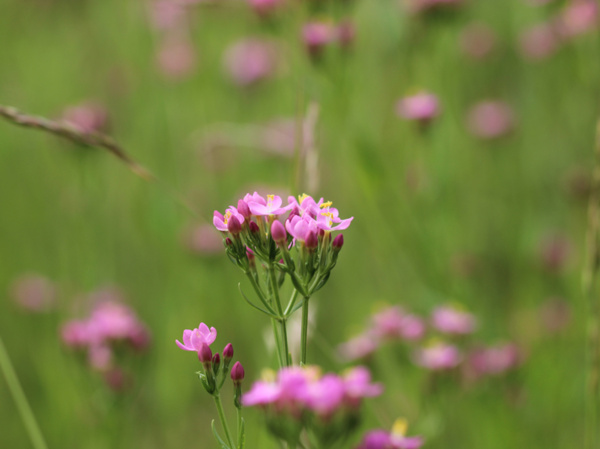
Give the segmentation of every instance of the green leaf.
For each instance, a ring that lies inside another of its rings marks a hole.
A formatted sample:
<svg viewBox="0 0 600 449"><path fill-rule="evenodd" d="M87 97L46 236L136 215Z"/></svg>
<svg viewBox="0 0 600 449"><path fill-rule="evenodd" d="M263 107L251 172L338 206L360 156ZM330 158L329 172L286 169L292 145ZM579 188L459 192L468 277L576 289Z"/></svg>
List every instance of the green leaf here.
<svg viewBox="0 0 600 449"><path fill-rule="evenodd" d="M217 440L221 446L222 449L230 449L225 442L219 435L215 427L215 420L213 419L211 423L211 428L214 435Z"/></svg>

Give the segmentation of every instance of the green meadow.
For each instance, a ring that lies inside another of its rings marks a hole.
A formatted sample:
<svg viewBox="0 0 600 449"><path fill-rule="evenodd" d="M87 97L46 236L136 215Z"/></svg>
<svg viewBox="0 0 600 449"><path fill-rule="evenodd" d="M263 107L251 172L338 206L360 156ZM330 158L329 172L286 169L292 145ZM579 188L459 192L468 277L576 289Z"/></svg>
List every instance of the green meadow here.
<svg viewBox="0 0 600 449"><path fill-rule="evenodd" d="M399 305L425 319L438 304L457 303L476 316L478 328L468 339L475 344L516 343L522 360L506 374L466 382L458 372L433 374L415 365L404 342L384 343L365 364L386 389L381 396L365 400L359 430L340 447L354 448L368 429L390 428L398 416L408 419L410 435L422 435L427 449L579 448L584 446L586 387L586 327L590 314L581 285L600 95L600 36L595 26L562 40L545 57L529 57L522 49L523 32L557 17L576 0L536 5L523 0L465 1L459 6L411 14L396 0L290 0L267 20L256 15L246 3L229 0L187 4L176 25L157 27L152 18L153 3L141 0L1 0L0 13L0 104L58 121L68 107L92 102L104 108L108 120L101 131L113 137L131 158L155 176L146 180L105 149L82 145L45 132L0 121L0 336L48 448L75 449L136 448L218 448L209 426L217 411L195 373L201 368L195 354L179 350L174 341L202 322L218 329L214 352L231 342L246 371L245 391L265 368L277 369L277 358L268 345L269 320L246 304L237 287L251 291L246 278L227 258L224 250L202 251L189 245L192 232L247 193L307 194L331 200L342 218L354 217L330 280L311 300L314 316L308 349L308 362L338 373L352 364L339 357L337 347L367 327L370 315L385 305ZM61 325L86 316L92 307L91 292L116 287L150 332L152 342L144 352L122 351L117 358L129 377L124 391L113 391L83 356L61 342ZM250 86L238 86L227 73L223 56L232 44L249 36L271 41L278 56L271 74ZM35 448L5 377L0 376L0 448ZM311 58L302 42L302 24L315 19L336 23L345 18L354 22L355 38L346 48L333 41ZM468 119L472 106L483 100L501 101L511 109L508 129L491 139L474 134ZM15 281L28 273L46 277L55 287L54 302L43 312L30 311L15 299ZM423 90L437 95L439 113L427 121L406 120L397 115L398 100ZM266 432L261 410L246 408L247 449L283 448ZM466 27L475 23L486 25L495 37L483 56L469 55L464 43ZM266 151L261 132L285 118L294 143L289 151ZM188 67L169 74L158 54L169 39L187 44ZM224 388L223 400L233 423L231 387Z"/></svg>

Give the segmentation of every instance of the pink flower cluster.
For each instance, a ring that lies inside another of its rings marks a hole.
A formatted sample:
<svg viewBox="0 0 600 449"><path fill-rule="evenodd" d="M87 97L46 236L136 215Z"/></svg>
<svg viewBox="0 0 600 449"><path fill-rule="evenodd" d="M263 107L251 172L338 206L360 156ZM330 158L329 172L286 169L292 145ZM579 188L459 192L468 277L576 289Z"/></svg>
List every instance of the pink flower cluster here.
<svg viewBox="0 0 600 449"><path fill-rule="evenodd" d="M353 23L349 20L345 20L336 25L325 21L312 21L305 23L302 29L302 40L310 56L317 57L330 45L336 43L341 47L345 48L351 45L355 38L356 31Z"/></svg>
<svg viewBox="0 0 600 449"><path fill-rule="evenodd" d="M380 384L372 383L369 371L363 367L353 368L341 376L331 373L322 375L317 367L288 367L280 370L275 380L271 381L259 381L253 384L252 388L242 397L242 405L247 406L259 406L278 414L284 414L299 419L307 412L312 413L324 420L331 420L335 414L350 411L356 411L359 407L363 398L378 396L384 390Z"/></svg>
<svg viewBox="0 0 600 449"><path fill-rule="evenodd" d="M88 360L92 368L99 371L106 372L115 368L114 351L119 343L126 343L134 349L139 350L145 349L150 341L150 336L146 327L129 307L116 301L105 301L97 303L88 319L70 321L63 325L61 332L63 342L69 347L87 351Z"/></svg>
<svg viewBox="0 0 600 449"><path fill-rule="evenodd" d="M566 43L582 34L589 32L598 28L599 18L599 8L596 0L570 0L560 13L544 22L534 25L523 32L520 41L522 54L529 59L535 60L539 60L549 56L555 52L561 44Z"/></svg>
<svg viewBox="0 0 600 449"><path fill-rule="evenodd" d="M424 335L426 331L426 324L421 318L413 314L409 313L399 306L390 306L371 316L370 324L365 332L343 344L339 348L341 354L345 359L350 360L362 359L374 353L385 340L398 340L411 341L420 340Z"/></svg>
<svg viewBox="0 0 600 449"><path fill-rule="evenodd" d="M255 192L251 194L247 194L238 201L237 207L231 206L222 215L219 211L214 211L213 223L218 230L225 233L238 234L244 229L263 229L267 226L271 226L278 217L289 212L284 224L286 231L297 241L304 242L311 236L315 237L320 233L343 230L348 228L353 218L341 219L338 210L332 207L332 203L323 200L315 201L311 196L304 194L297 199L291 195L288 199L288 203L284 205L281 197L276 195L267 195L266 198Z"/></svg>
<svg viewBox="0 0 600 449"><path fill-rule="evenodd" d="M422 123L427 123L437 116L439 114L440 110L439 102L437 96L427 91L422 91L413 95L405 97L398 101L396 108L397 115L406 120L411 120L418 121Z"/></svg>
<svg viewBox="0 0 600 449"><path fill-rule="evenodd" d="M419 449L423 444L423 439L420 437L406 437L402 435L395 434L394 432L388 432L382 429L379 429L368 432L361 443L356 449Z"/></svg>

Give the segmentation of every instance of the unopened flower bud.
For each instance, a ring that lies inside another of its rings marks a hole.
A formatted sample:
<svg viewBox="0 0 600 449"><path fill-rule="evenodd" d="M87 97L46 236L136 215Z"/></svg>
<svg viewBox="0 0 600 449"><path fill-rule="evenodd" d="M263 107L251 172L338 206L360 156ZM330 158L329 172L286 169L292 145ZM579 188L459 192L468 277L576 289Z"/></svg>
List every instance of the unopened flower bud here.
<svg viewBox="0 0 600 449"><path fill-rule="evenodd" d="M285 229L283 225L279 220L275 220L271 227L271 234L274 241L279 245L284 245L287 240L287 234Z"/></svg>
<svg viewBox="0 0 600 449"><path fill-rule="evenodd" d="M309 231L306 237L305 244L306 248L310 250L316 249L318 246L318 237L316 232L314 231Z"/></svg>
<svg viewBox="0 0 600 449"><path fill-rule="evenodd" d="M240 221L233 215L229 218L227 225L228 230L231 234L235 236L239 234L242 230Z"/></svg>
<svg viewBox="0 0 600 449"><path fill-rule="evenodd" d="M218 372L220 365L221 361L219 353L217 353L213 355L212 359L212 363L213 371L215 374L215 376Z"/></svg>
<svg viewBox="0 0 600 449"><path fill-rule="evenodd" d="M238 213L239 213L246 219L250 218L251 214L250 210L247 203L243 200L239 200L238 202L237 209Z"/></svg>
<svg viewBox="0 0 600 449"><path fill-rule="evenodd" d="M232 240L229 237L225 239L225 244L227 247L231 247L233 244Z"/></svg>
<svg viewBox="0 0 600 449"><path fill-rule="evenodd" d="M254 221L250 221L249 224L249 229L251 233L259 233L260 231L260 230L258 226Z"/></svg>
<svg viewBox="0 0 600 449"><path fill-rule="evenodd" d="M233 357L234 353L233 347L231 343L228 343L223 350L223 356L225 360L230 359Z"/></svg>
<svg viewBox="0 0 600 449"><path fill-rule="evenodd" d="M338 234L334 239L332 243L332 247L334 251L340 251L344 243L343 234Z"/></svg>
<svg viewBox="0 0 600 449"><path fill-rule="evenodd" d="M210 348L207 344L202 344L201 348L198 352L198 357L200 361L201 362L205 365L210 365L212 362L212 352Z"/></svg>
<svg viewBox="0 0 600 449"><path fill-rule="evenodd" d="M243 367L239 361L237 361L233 366L231 370L231 379L233 380L234 384L239 384L243 380L245 376L245 372Z"/></svg>

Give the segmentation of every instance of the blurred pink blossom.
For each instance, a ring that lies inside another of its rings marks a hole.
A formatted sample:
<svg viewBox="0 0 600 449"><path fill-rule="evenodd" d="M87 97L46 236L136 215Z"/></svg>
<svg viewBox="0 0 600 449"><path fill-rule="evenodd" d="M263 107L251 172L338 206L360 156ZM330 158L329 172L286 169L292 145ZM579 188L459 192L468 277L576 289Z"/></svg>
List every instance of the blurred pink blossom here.
<svg viewBox="0 0 600 449"><path fill-rule="evenodd" d="M197 226L190 231L185 236L185 244L189 250L201 255L208 255L221 253L223 249L223 245L222 240L219 235L215 233L213 225L205 223Z"/></svg>
<svg viewBox="0 0 600 449"><path fill-rule="evenodd" d="M440 342L435 342L416 350L413 356L413 359L416 364L427 369L435 371L452 369L457 366L462 361L462 357L457 347L448 343Z"/></svg>
<svg viewBox="0 0 600 449"><path fill-rule="evenodd" d="M163 40L159 47L156 57L156 62L161 73L167 78L173 80L180 80L184 79L193 73L197 63L196 56L196 51L190 41L186 38L170 36Z"/></svg>
<svg viewBox="0 0 600 449"><path fill-rule="evenodd" d="M472 23L464 28L460 36L460 45L464 54L474 59L483 59L492 52L496 44L496 37L494 32L488 25L481 23Z"/></svg>
<svg viewBox="0 0 600 449"><path fill-rule="evenodd" d="M243 87L250 86L272 77L275 73L278 65L279 57L277 49L273 42L254 38L249 38L235 43L226 50L224 57L224 66L227 73L231 80L236 84Z"/></svg>
<svg viewBox="0 0 600 449"><path fill-rule="evenodd" d="M318 56L326 46L332 42L336 37L336 29L330 22L312 21L305 24L302 29L302 40L308 52L312 56Z"/></svg>
<svg viewBox="0 0 600 449"><path fill-rule="evenodd" d="M560 36L565 39L571 38L592 30L596 28L598 24L598 3L594 0L572 0L564 9L557 19L556 24L557 29Z"/></svg>
<svg viewBox="0 0 600 449"><path fill-rule="evenodd" d="M55 306L57 298L56 286L49 279L37 274L24 274L16 279L13 283L10 288L12 298L18 305L27 310L33 312L42 312L50 310Z"/></svg>
<svg viewBox="0 0 600 449"><path fill-rule="evenodd" d="M352 338L339 346L338 350L343 359L347 361L353 361L367 358L377 350L380 344L379 338L371 333L367 332Z"/></svg>
<svg viewBox="0 0 600 449"><path fill-rule="evenodd" d="M408 314L398 306L391 306L373 315L372 320L371 332L379 337L392 338L399 338L409 340L416 340L421 338L425 332L425 325L422 320L414 315Z"/></svg>
<svg viewBox="0 0 600 449"><path fill-rule="evenodd" d="M68 107L63 111L62 120L72 126L84 133L105 132L108 127L108 113L104 107L94 102L85 102L78 105Z"/></svg>
<svg viewBox="0 0 600 449"><path fill-rule="evenodd" d="M485 347L481 347L474 350L468 355L468 363L469 367L477 377L485 375L497 375L503 373L519 364L519 352L517 346L511 343L506 343L493 346Z"/></svg>
<svg viewBox="0 0 600 449"><path fill-rule="evenodd" d="M113 345L125 342L135 349L143 349L147 347L150 339L150 335L146 327L137 317L133 310L119 302L111 300L104 300L96 304L88 318L80 320L73 320L64 324L61 329L61 338L66 345L75 349L86 350L90 366L96 370L105 371L114 367L113 352Z"/></svg>
<svg viewBox="0 0 600 449"><path fill-rule="evenodd" d="M407 10L411 13L425 13L437 9L452 8L460 6L463 2L463 0L402 0Z"/></svg>
<svg viewBox="0 0 600 449"><path fill-rule="evenodd" d="M538 245L538 251L541 264L547 270L551 272L559 272L564 269L571 253L572 247L571 243L568 237L558 233L554 233L543 237Z"/></svg>
<svg viewBox="0 0 600 449"><path fill-rule="evenodd" d="M261 17L268 17L274 13L283 6L285 0L247 0L253 10Z"/></svg>
<svg viewBox="0 0 600 449"><path fill-rule="evenodd" d="M470 313L450 306L438 306L433 310L431 319L433 327L440 332L448 334L455 334L459 335L472 333L475 329L476 325L475 317Z"/></svg>
<svg viewBox="0 0 600 449"><path fill-rule="evenodd" d="M185 11L181 3L175 0L154 0L150 6L150 17L152 25L159 30L165 30L177 28L182 25L182 23L185 18Z"/></svg>
<svg viewBox="0 0 600 449"><path fill-rule="evenodd" d="M467 121L467 125L470 132L477 137L484 139L492 139L500 137L508 133L513 128L514 120L512 110L505 102L488 100L478 103L471 108L468 114Z"/></svg>
<svg viewBox="0 0 600 449"><path fill-rule="evenodd" d="M428 92L423 91L414 95L408 96L401 99L396 106L396 111L399 116L407 120L416 120L422 122L428 122L439 114L440 110L439 102L437 96Z"/></svg>
<svg viewBox="0 0 600 449"><path fill-rule="evenodd" d="M554 27L551 23L542 23L531 27L524 31L520 37L520 48L523 55L527 58L533 60L541 60L553 54L558 49L558 41Z"/></svg>
<svg viewBox="0 0 600 449"><path fill-rule="evenodd" d="M568 302L560 298L552 298L545 301L541 306L539 310L541 322L545 329L550 333L557 333L565 329L569 324L571 320L571 309Z"/></svg>

